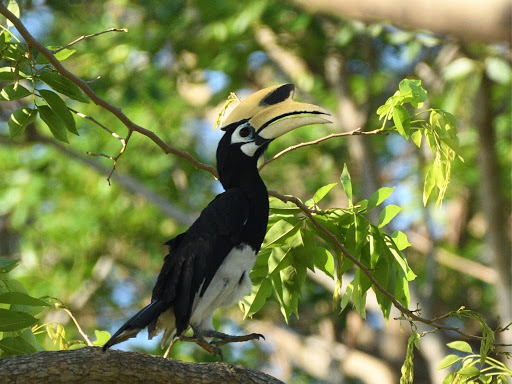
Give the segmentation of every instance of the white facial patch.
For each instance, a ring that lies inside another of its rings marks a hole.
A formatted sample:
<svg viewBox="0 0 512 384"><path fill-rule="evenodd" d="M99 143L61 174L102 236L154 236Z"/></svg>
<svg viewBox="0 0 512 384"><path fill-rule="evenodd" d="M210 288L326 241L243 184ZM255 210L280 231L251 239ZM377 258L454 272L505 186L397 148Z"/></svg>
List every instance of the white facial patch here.
<svg viewBox="0 0 512 384"><path fill-rule="evenodd" d="M242 145L241 148L242 152L246 154L247 156L252 157L256 154L255 153L259 148L259 146L254 142L252 141Z"/></svg>
<svg viewBox="0 0 512 384"><path fill-rule="evenodd" d="M254 134L255 136L254 130L250 124L245 123L236 128L231 137L231 144L235 144L242 143L241 148L242 152L248 156L253 157L258 149L260 147L254 143Z"/></svg>

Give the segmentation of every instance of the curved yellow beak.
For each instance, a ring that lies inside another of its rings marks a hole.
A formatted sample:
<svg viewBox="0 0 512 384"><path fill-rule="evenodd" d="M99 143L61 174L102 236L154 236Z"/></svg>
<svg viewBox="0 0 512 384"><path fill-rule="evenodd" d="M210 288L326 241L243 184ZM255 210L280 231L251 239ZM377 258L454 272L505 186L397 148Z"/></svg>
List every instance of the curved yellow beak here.
<svg viewBox="0 0 512 384"><path fill-rule="evenodd" d="M283 84L263 89L254 93L242 101L230 114L226 119L224 123L224 127L239 122L249 122L256 132L258 136L257 141L270 141L296 128L313 124L318 124L331 123L330 114L327 110L312 104L296 102L292 98L296 87L292 84Z"/></svg>

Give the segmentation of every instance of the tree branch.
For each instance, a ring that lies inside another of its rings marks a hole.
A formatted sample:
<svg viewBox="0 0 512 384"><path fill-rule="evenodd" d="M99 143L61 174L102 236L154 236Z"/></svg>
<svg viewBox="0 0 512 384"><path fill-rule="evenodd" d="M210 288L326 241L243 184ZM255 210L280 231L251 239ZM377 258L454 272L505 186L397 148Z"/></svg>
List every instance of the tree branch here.
<svg viewBox="0 0 512 384"><path fill-rule="evenodd" d="M120 383L143 384L147 383L162 384L224 384L237 383L260 384L268 383L273 384L284 384L275 378L258 371L224 363L187 363L146 354L113 350L102 352L99 347L88 347L75 350L38 352L33 354L4 357L0 360L0 382L4 384L30 384L34 383L49 384L68 384L72 383L89 384L113 384Z"/></svg>
<svg viewBox="0 0 512 384"><path fill-rule="evenodd" d="M300 143L296 145L291 146L283 150L275 155L271 158L266 160L260 165L259 170L263 169L267 165L287 153L307 146L315 145L327 140L339 137L350 136L367 135L386 134L388 133L379 128L372 131L362 131L360 127L356 129L348 132L336 133L331 134L312 141Z"/></svg>
<svg viewBox="0 0 512 384"><path fill-rule="evenodd" d="M32 36L20 20L0 2L0 13L11 21L28 45L40 52L53 66L61 75L76 84L93 102L111 113L120 121L125 125L129 132L134 131L139 133L147 137L157 144L166 154L172 154L184 158L197 169L205 170L217 178L216 169L210 165L202 163L185 151L178 149L167 144L155 133L135 123L124 114L121 109L109 103L97 95L89 86L85 81L79 78L65 68L55 56L55 55Z"/></svg>
<svg viewBox="0 0 512 384"><path fill-rule="evenodd" d="M87 35L83 35L66 45L55 50L51 51L54 55L55 54L63 50L68 48L77 43L88 38L94 37L105 33L112 32L128 32L128 30L124 28L120 29L116 28L111 28L104 31L99 32Z"/></svg>
<svg viewBox="0 0 512 384"><path fill-rule="evenodd" d="M462 331L457 327L448 326L438 323L436 320L454 315L458 312L454 310L445 316L433 320L424 318L404 306L388 291L377 281L369 269L347 250L343 244L339 241L335 235L322 225L315 219L314 214L310 209L295 196L291 196L283 195L275 191L269 191L269 195L275 197L284 202L291 202L301 209L302 212L309 218L313 225L328 237L343 255L345 257L353 262L356 266L362 270L372 283L374 287L387 297L400 312L407 318L413 321L417 321L428 325L439 330L452 331L468 339L481 341L483 337L468 334ZM494 343L495 346L511 346L507 344Z"/></svg>

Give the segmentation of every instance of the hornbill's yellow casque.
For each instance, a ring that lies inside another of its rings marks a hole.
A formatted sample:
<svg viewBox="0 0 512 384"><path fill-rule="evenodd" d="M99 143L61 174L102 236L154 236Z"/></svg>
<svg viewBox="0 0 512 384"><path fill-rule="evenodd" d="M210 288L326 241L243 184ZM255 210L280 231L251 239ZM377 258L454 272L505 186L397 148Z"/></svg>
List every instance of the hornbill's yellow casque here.
<svg viewBox="0 0 512 384"><path fill-rule="evenodd" d="M258 172L257 161L272 140L298 127L318 123L328 123L329 112L317 106L293 101L294 84L285 84L263 89L249 96L230 113L221 129L225 132L217 147L217 164L219 179L225 189L202 212L200 216L187 231L168 241L169 251L152 293L152 301L124 324L104 346L103 350L134 336L147 326L150 339L164 329L162 349L175 330L173 342L178 339L195 342L209 352L222 355L219 346L232 342L259 339L260 334L232 336L213 330L211 319L214 310L220 307L229 306L238 301L251 291L251 281L249 276L264 238L268 221L269 207L267 190ZM190 326L195 334L191 338L183 335ZM210 343L204 338L219 339Z"/></svg>

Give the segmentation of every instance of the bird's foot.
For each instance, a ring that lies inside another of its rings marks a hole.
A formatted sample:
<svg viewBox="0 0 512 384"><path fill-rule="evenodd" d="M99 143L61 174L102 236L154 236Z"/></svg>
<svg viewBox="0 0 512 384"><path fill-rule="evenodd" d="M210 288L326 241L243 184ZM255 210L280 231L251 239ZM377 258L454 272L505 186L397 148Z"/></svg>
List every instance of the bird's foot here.
<svg viewBox="0 0 512 384"><path fill-rule="evenodd" d="M223 355L221 349L216 345L207 341L202 333L194 329L194 335L191 337L181 335L179 338L180 341L191 342L195 343L201 347L206 351L211 354L219 356L222 361L223 359Z"/></svg>
<svg viewBox="0 0 512 384"><path fill-rule="evenodd" d="M210 337L219 340L215 340L211 342L210 341L210 345L219 346L234 342L243 342L253 340L257 340L261 339L265 340L265 337L261 334L255 333L244 335L235 336L212 330L203 331L203 337Z"/></svg>

